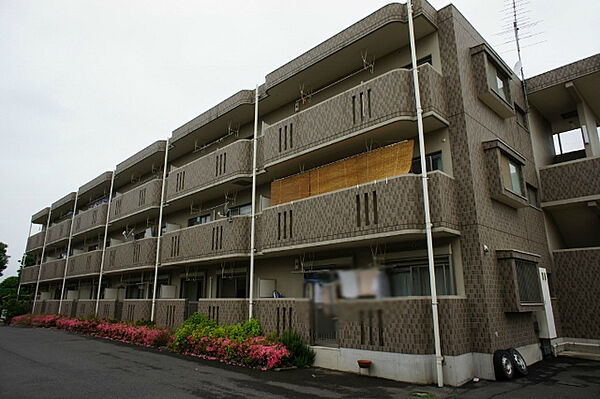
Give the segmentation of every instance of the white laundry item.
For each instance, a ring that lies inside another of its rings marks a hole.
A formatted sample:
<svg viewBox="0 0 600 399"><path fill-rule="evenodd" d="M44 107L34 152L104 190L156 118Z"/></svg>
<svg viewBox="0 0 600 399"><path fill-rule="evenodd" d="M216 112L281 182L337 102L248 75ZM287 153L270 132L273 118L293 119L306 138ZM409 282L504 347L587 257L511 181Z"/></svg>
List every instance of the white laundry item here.
<svg viewBox="0 0 600 399"><path fill-rule="evenodd" d="M358 272L359 282L359 296L364 297L375 297L374 285L374 281L376 277L379 272L378 268L371 268L369 269L363 269Z"/></svg>
<svg viewBox="0 0 600 399"><path fill-rule="evenodd" d="M355 270L342 270L338 272L341 289L341 294L343 298L353 299L359 297L358 272Z"/></svg>
<svg viewBox="0 0 600 399"><path fill-rule="evenodd" d="M313 301L316 303L323 303L323 287L322 285L318 283L314 283L313 286Z"/></svg>
<svg viewBox="0 0 600 399"><path fill-rule="evenodd" d="M391 296L390 284L389 279L387 275L384 271L380 271L376 277L373 282L373 290L374 288L376 298L383 298Z"/></svg>

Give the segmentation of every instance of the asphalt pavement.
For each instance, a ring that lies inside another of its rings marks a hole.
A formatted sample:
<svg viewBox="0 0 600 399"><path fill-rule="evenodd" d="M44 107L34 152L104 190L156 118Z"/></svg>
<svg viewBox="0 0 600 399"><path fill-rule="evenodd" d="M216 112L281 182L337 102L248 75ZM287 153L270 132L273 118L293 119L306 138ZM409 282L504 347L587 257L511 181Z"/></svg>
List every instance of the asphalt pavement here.
<svg viewBox="0 0 600 399"><path fill-rule="evenodd" d="M428 393L437 398L600 398L600 362L561 357L532 366L528 377L506 382L485 381L470 383L458 388L411 385L398 382L315 368L280 371L262 371L232 366L213 361L189 358L183 356L50 329L0 327L0 398L224 398L415 398L417 394Z"/></svg>

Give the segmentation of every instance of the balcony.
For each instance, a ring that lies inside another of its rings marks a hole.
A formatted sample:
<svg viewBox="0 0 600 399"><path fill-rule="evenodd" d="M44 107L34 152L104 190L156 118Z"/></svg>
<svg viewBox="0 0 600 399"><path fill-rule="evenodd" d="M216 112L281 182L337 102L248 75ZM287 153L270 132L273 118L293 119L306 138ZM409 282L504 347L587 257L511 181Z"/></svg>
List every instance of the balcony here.
<svg viewBox="0 0 600 399"><path fill-rule="evenodd" d="M57 245L67 241L69 238L71 227L71 220L70 218L58 223L53 225L49 227L47 236L46 241L46 245Z"/></svg>
<svg viewBox="0 0 600 399"><path fill-rule="evenodd" d="M174 170L169 174L167 188L167 200L172 201L194 193L206 188L212 187L222 183L228 182L240 177L250 177L252 172L252 140L240 140L235 142L198 159L188 164Z"/></svg>
<svg viewBox="0 0 600 399"><path fill-rule="evenodd" d="M36 283L37 281L39 270L39 265L34 266L24 267L21 271L21 278L20 280L21 284L27 284Z"/></svg>
<svg viewBox="0 0 600 399"><path fill-rule="evenodd" d="M600 157L593 158L585 158L544 167L539 169L542 192L542 206L549 205L558 201L563 202L570 200L577 202L600 198L600 179L597 177L600 170Z"/></svg>
<svg viewBox="0 0 600 399"><path fill-rule="evenodd" d="M413 123L416 119L412 79L412 72L407 69L395 69L274 124L264 130L262 142L264 155L264 166L268 167L279 162L358 135L368 130L391 123L402 121ZM419 67L419 78L425 130L437 129L445 125L445 104L443 96L443 77L431 66L426 64Z"/></svg>
<svg viewBox="0 0 600 399"><path fill-rule="evenodd" d="M41 231L29 237L28 240L26 248L26 252L32 252L40 250L43 248L44 241L45 231Z"/></svg>
<svg viewBox="0 0 600 399"><path fill-rule="evenodd" d="M40 277L40 281L63 279L64 274L64 270L66 259L57 259L44 262L42 265L41 273Z"/></svg>
<svg viewBox="0 0 600 399"><path fill-rule="evenodd" d="M73 237L86 233L92 233L103 228L106 223L106 216L108 205L107 203L103 203L95 207L78 213L75 217L73 232Z"/></svg>
<svg viewBox="0 0 600 399"><path fill-rule="evenodd" d="M421 180L420 175L402 175L395 177L311 197L283 204L264 210L258 222L258 239L259 249L264 253L311 246L339 244L368 239L403 236L407 239L424 238L424 219ZM458 220L455 199L455 180L442 172L429 172L431 216L435 236L458 235Z"/></svg>
<svg viewBox="0 0 600 399"><path fill-rule="evenodd" d="M161 243L161 264L165 265L183 262L189 262L219 258L243 256L249 256L251 216L234 216L230 222L225 219L182 229L164 234Z"/></svg>
<svg viewBox="0 0 600 399"><path fill-rule="evenodd" d="M93 275L99 275L102 255L102 250L97 250L89 252L75 255L73 255L69 258L69 262L67 272L67 277L77 277Z"/></svg>
<svg viewBox="0 0 600 399"><path fill-rule="evenodd" d="M104 272L122 271L134 269L140 269L154 267L156 258L156 248L157 238L146 238L113 246L106 248Z"/></svg>
<svg viewBox="0 0 600 399"><path fill-rule="evenodd" d="M115 196L111 205L111 212L109 220L112 223L144 212L159 207L160 203L162 184L162 179L154 179L120 195Z"/></svg>

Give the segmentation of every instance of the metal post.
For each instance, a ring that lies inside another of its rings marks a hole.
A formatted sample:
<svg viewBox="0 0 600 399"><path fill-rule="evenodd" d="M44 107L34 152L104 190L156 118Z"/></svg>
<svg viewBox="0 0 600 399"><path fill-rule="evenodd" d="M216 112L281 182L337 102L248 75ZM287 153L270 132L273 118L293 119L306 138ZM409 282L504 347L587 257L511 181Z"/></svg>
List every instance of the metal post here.
<svg viewBox="0 0 600 399"><path fill-rule="evenodd" d="M109 222L113 192L114 182L116 172L116 168L112 173L107 210L106 222L105 226L103 247L101 259L101 265L99 277L98 286L97 296L95 308L95 316L97 317L98 313L102 279L105 259L105 255L107 243L108 235Z"/></svg>
<svg viewBox="0 0 600 399"><path fill-rule="evenodd" d="M161 195L161 200L159 212L156 255L154 277L154 283L152 303L151 316L151 321L155 320L156 299L157 295L157 287L158 271L160 260L160 252L162 233L162 222L164 205L167 171L167 167L169 147L169 139L167 139L166 144L164 161L163 168L162 186Z"/></svg>
<svg viewBox="0 0 600 399"><path fill-rule="evenodd" d="M52 209L51 211L51 207L49 210L44 237L44 241L42 251L38 273L32 308L32 314L35 309L35 306L37 301L37 297L39 286L39 282L41 274L42 265L44 260L46 245L48 231L50 223Z"/></svg>
<svg viewBox="0 0 600 399"><path fill-rule="evenodd" d="M258 85L256 85L255 94L254 130L253 145L253 156L252 179L252 195L251 228L250 259L250 273L249 296L249 318L250 320L253 316L254 276L254 264L255 242L255 228L256 206L256 183L257 153L258 116L258 101L259 103Z"/></svg>
<svg viewBox="0 0 600 399"><path fill-rule="evenodd" d="M73 231L75 216L77 210L77 206L79 194L79 190L78 189L74 203L71 225L68 243L67 250L63 279L60 299L59 303L58 314L61 314L62 304L66 282L66 279L69 262L71 248L73 233Z"/></svg>
<svg viewBox="0 0 600 399"><path fill-rule="evenodd" d="M31 235L32 226L33 224L31 220L30 223L28 237L25 250L21 261L21 269L20 267L21 272L19 275L19 282L17 292L17 300L19 297L21 286L21 276L23 271L24 265L27 255L27 247L28 241Z"/></svg>
<svg viewBox="0 0 600 399"><path fill-rule="evenodd" d="M431 226L427 174L425 158L426 157L424 139L423 125L418 76L413 22L412 7L412 0L407 1L410 44L410 48L412 64L412 69L417 117L421 170L424 209L425 217L425 226L426 232L428 261L430 278L431 300L434 335L435 351L437 375L437 382L439 387L443 387L443 376L441 348L438 317L436 284Z"/></svg>

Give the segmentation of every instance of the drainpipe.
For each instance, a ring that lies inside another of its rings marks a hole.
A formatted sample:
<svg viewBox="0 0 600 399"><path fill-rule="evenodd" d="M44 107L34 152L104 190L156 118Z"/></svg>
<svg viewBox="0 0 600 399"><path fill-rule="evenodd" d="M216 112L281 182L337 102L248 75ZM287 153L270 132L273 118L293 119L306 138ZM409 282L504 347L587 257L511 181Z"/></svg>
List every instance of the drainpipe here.
<svg viewBox="0 0 600 399"><path fill-rule="evenodd" d="M75 216L77 209L77 204L79 195L79 191L78 189L74 203L73 212L70 231L67 250L64 272L60 299L59 303L58 314L61 314L62 305L65 287L66 283L66 279L70 256L71 247L72 243L73 231Z"/></svg>
<svg viewBox="0 0 600 399"><path fill-rule="evenodd" d="M425 219L425 227L426 231L428 260L430 280L431 298L432 313L434 333L435 352L437 376L437 382L439 387L443 387L443 376L441 348L438 315L438 308L434 262L433 246L428 189L428 182L425 158L425 150L423 126L422 114L417 67L414 32L413 20L412 1L407 1L411 57L412 63L412 69L417 117L421 169L422 185Z"/></svg>
<svg viewBox="0 0 600 399"><path fill-rule="evenodd" d="M113 195L114 181L116 173L116 168L112 174L107 209L107 213L105 226L103 247L101 259L101 265L99 277L98 286L97 296L95 308L95 316L97 317L98 313L101 288L103 272L105 260L105 255L107 244L108 236L109 220L110 216L112 199Z"/></svg>
<svg viewBox="0 0 600 399"><path fill-rule="evenodd" d="M253 156L252 179L252 196L251 229L250 258L250 275L249 298L249 319L253 318L253 308L254 300L253 302L254 290L254 266L255 244L255 220L256 214L255 210L256 206L256 180L257 158L257 144L258 122L258 103L259 99L258 88L256 84L255 95L254 129L253 146Z"/></svg>
<svg viewBox="0 0 600 399"><path fill-rule="evenodd" d="M17 293L17 300L19 297L21 286L21 278L25 261L25 260L27 256L27 244L26 242L26 247L21 262L21 272L19 275L19 281ZM28 236L28 238L27 243L31 235L32 225L33 224L31 220L30 223Z"/></svg>
<svg viewBox="0 0 600 399"><path fill-rule="evenodd" d="M32 314L35 309L35 305L36 305L40 279L41 274L42 264L44 260L46 245L48 231L50 223L52 209L50 208L47 220L45 233L44 236L44 240L41 257L40 262L37 279L32 310Z"/></svg>
<svg viewBox="0 0 600 399"><path fill-rule="evenodd" d="M157 288L158 270L160 262L160 253L162 233L162 222L164 206L165 194L167 171L167 167L169 147L169 139L167 139L166 143L164 160L163 167L162 187L161 192L161 200L159 211L157 243L154 276L154 282L152 303L151 316L151 321L155 320L156 299L157 295Z"/></svg>

